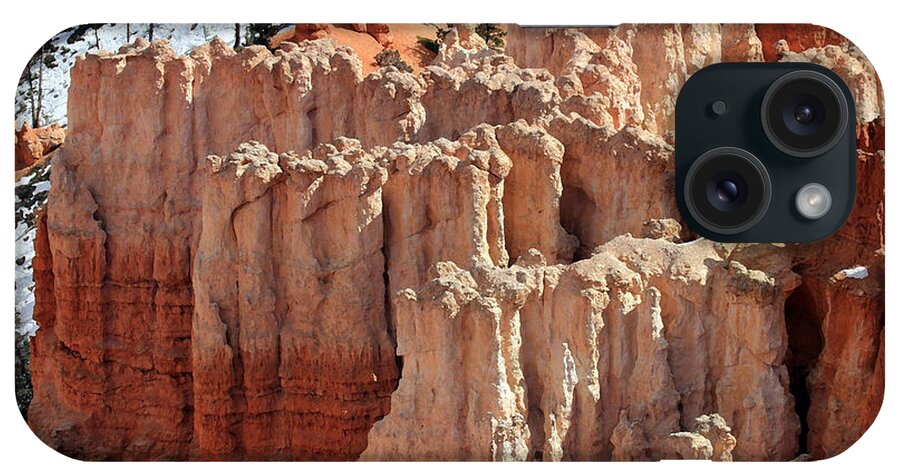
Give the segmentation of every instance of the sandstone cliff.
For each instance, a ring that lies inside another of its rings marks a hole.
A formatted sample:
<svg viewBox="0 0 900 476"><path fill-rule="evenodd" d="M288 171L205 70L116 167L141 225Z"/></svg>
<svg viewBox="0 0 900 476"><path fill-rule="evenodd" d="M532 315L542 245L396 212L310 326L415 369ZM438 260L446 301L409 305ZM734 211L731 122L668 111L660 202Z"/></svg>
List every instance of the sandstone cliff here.
<svg viewBox="0 0 900 476"><path fill-rule="evenodd" d="M90 459L282 459L651 460L665 457L786 461L808 451L816 459L837 454L858 438L878 413L883 386L883 100L872 68L851 44L812 44L801 52L779 45L782 60L796 55L833 66L863 100L858 119L860 196L852 219L840 234L814 246L722 245L695 239L683 228L670 192L674 178L672 134L675 94L689 74L716 61L764 61L771 36L759 36L753 25L624 25L613 29L509 29L505 54L488 48L467 26L450 31L433 63L414 75L388 66L366 75L355 52L332 37L284 43L274 52L254 46L237 53L219 41L180 57L163 43L140 42L79 60L72 73L67 143L54 160L48 212L39 218L34 265L39 332L33 342L34 399L28 423L45 442L70 455Z"/></svg>

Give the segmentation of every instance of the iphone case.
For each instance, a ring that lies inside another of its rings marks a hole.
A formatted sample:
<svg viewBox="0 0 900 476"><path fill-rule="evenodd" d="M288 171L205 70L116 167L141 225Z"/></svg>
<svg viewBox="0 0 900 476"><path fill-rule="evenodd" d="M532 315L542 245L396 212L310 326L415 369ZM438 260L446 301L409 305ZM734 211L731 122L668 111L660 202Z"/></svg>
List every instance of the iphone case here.
<svg viewBox="0 0 900 476"><path fill-rule="evenodd" d="M32 432L64 455L87 460L654 460L675 458L779 461L829 458L844 451L864 433L880 409L884 385L884 97L874 69L852 42L828 29L810 25L736 24L647 24L572 28L505 25L263 24L100 24L74 27L49 40L28 64L18 91L16 147L17 396ZM849 85L856 102L858 196L849 222L831 238L811 244L723 244L700 238L685 226L674 199L674 106L680 87L693 73L714 62L809 61L832 69Z"/></svg>

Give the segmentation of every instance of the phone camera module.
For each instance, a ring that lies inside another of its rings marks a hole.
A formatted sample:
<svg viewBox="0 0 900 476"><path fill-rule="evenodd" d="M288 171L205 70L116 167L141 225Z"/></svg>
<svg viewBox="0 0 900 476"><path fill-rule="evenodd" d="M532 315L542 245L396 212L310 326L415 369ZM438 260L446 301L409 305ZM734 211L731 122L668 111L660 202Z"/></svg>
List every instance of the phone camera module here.
<svg viewBox="0 0 900 476"><path fill-rule="evenodd" d="M675 109L675 199L686 224L699 235L720 242L761 243L803 243L818 240L835 233L848 219L855 200L857 155L855 129L856 110L850 87L833 71L820 65L790 62L767 63L721 63L703 68L691 75L682 87Z"/></svg>

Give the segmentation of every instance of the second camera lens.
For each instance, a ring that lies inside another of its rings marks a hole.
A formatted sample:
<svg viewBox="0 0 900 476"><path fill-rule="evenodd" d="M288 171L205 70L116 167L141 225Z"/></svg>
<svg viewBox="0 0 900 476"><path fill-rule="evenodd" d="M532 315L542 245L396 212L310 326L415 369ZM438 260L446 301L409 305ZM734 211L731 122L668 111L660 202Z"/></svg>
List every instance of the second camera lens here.
<svg viewBox="0 0 900 476"><path fill-rule="evenodd" d="M726 169L711 174L706 183L706 198L709 204L717 210L725 212L733 212L742 206L748 195L749 188L746 180L737 171Z"/></svg>
<svg viewBox="0 0 900 476"><path fill-rule="evenodd" d="M771 185L769 177L762 163L753 155L742 149L730 147L722 147L705 152L694 162L686 174L684 192L685 203L692 216L705 227L712 231L723 234L732 234L741 232L756 224L767 211L771 195Z"/></svg>
<svg viewBox="0 0 900 476"><path fill-rule="evenodd" d="M729 203L735 201L738 195L738 190L737 186L733 181L729 180L722 180L717 184L716 189L718 200Z"/></svg>

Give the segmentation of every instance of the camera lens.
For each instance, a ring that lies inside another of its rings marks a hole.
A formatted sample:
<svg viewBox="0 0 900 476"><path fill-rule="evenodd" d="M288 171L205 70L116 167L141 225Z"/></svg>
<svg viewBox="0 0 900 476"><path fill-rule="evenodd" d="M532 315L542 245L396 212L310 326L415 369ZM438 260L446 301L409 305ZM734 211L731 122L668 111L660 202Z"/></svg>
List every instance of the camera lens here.
<svg viewBox="0 0 900 476"><path fill-rule="evenodd" d="M801 104L795 108L794 113L794 119L799 123L804 124L808 124L812 122L815 117L815 113L813 108L809 105L805 104Z"/></svg>
<svg viewBox="0 0 900 476"><path fill-rule="evenodd" d="M768 208L771 195L771 183L763 164L753 155L742 149L730 147L721 147L709 151L700 156L691 166L685 177L684 192L685 203L690 214L702 225L711 231L722 234L733 234L742 232L755 225L763 216Z"/></svg>
<svg viewBox="0 0 900 476"><path fill-rule="evenodd" d="M747 185L745 180L734 171L724 170L716 173L707 180L706 190L707 200L715 209L726 212L732 211L742 205L747 196Z"/></svg>
<svg viewBox="0 0 900 476"><path fill-rule="evenodd" d="M801 70L786 74L777 79L768 89L763 99L761 117L763 128L770 141L780 150L792 156L805 158L820 155L831 149L840 139L846 129L848 122L848 107L846 98L835 82L824 74L808 70Z"/></svg>
<svg viewBox="0 0 900 476"><path fill-rule="evenodd" d="M738 195L738 189L736 184L730 180L721 180L716 186L716 194L719 201L726 203L730 203L734 202Z"/></svg>

